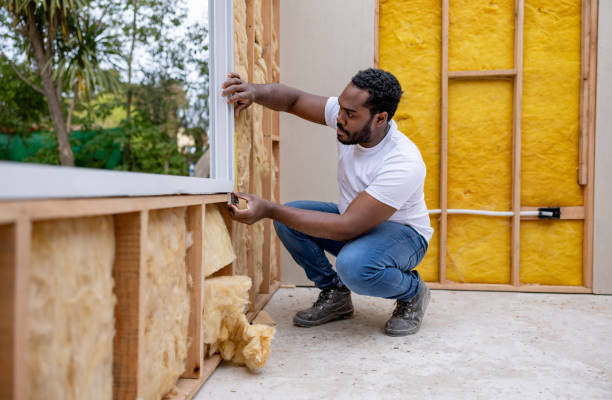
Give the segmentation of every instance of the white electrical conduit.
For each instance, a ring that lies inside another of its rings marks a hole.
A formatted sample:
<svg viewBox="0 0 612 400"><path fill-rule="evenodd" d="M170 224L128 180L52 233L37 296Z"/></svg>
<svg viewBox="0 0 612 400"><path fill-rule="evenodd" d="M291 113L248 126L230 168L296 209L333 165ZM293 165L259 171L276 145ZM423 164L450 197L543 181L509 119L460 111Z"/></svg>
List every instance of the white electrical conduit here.
<svg viewBox="0 0 612 400"><path fill-rule="evenodd" d="M514 211L491 211L481 210L459 209L448 209L446 214L470 214L474 215L495 216L502 216L507 217L514 216ZM552 217L554 212L548 211L536 211L520 211L520 216L537 216ZM428 210L430 214L441 214L441 209L434 209L432 210Z"/></svg>

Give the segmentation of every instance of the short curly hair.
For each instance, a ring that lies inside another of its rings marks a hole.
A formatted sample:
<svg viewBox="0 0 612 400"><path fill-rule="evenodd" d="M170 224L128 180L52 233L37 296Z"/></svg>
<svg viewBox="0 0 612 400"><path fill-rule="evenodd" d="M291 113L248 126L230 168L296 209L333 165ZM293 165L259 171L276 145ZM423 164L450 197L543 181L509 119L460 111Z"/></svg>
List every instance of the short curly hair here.
<svg viewBox="0 0 612 400"><path fill-rule="evenodd" d="M393 117L396 111L403 92L400 84L396 77L389 72L379 69L369 68L358 72L351 80L351 83L358 88L369 91L370 97L365 101L365 106L370 109L371 115L380 112L388 112L388 121Z"/></svg>

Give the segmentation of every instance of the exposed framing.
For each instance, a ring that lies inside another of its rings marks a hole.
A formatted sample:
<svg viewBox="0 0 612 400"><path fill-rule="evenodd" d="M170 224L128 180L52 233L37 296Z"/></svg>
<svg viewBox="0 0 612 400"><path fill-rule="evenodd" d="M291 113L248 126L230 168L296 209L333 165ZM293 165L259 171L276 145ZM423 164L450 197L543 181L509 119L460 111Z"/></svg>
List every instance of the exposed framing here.
<svg viewBox="0 0 612 400"><path fill-rule="evenodd" d="M113 273L116 283L115 292L122 311L116 311L116 331L114 347L114 398L137 398L141 384L138 371L142 357L142 330L141 295L145 290L140 279L144 257L149 211L158 209L187 207L186 222L195 242L186 252L186 266L193 279L190 302L189 337L202 338L201 314L203 305L204 275L203 268L205 256L202 252L203 232L206 222L206 204L217 203L222 210L225 222L231 234L232 222L225 207L228 192L234 189L234 146L233 109L220 98L217 105L211 104L211 130L231 133L212 139L211 179L47 166L0 162L0 187L10 188L10 193L0 192L0 315L4 323L0 324L2 356L0 362L5 371L0 388L0 398L27 398L28 385L27 356L28 321L27 314L28 273L32 223L39 220L113 215L116 238L116 255ZM187 368L177 385L177 391L170 399L191 399L222 360L219 355L204 359L202 340L193 340L188 349ZM264 259L264 282L261 294L253 290L250 296L254 299L247 314L248 321L253 320L280 285L280 241L273 236L271 223L265 232L264 246L268 247L268 257ZM279 112L270 112L265 118L264 131L267 152L275 155L275 166L270 156L271 172L266 178L264 198L272 198L273 169L280 166ZM280 45L275 53L270 52L273 35L279 40L280 24L280 0L263 0L263 13L265 29L266 62L273 59L280 66ZM224 32L214 36L211 28L211 41L225 40L225 61L229 67L217 70L216 79L211 75L211 94L225 79L225 72L233 70L233 30L226 25ZM208 11L212 21L232 22L233 2L212 2L208 5L217 9ZM266 82L279 82L279 73L270 62ZM215 276L234 275L233 263L211 275ZM277 280L271 280L270 262L275 256L278 263ZM276 254L269 254L272 240L276 241ZM280 197L280 182L276 183L275 194L277 201ZM46 194L40 189L47 185ZM173 194L191 194L187 196L177 196ZM252 279L254 270L249 270Z"/></svg>
<svg viewBox="0 0 612 400"><path fill-rule="evenodd" d="M6 367L0 392L2 398L27 398L28 385L27 358L28 316L28 263L31 246L31 227L34 222L41 220L108 215L113 215L115 230L115 261L113 272L117 302L115 309L115 327L113 371L114 378L113 399L133 399L138 397L142 384L139 373L143 357L142 341L144 328L144 315L141 309L143 295L146 290L142 276L146 259L148 220L149 212L153 210L180 207L187 207L186 218L187 229L193 232L193 244L186 252L186 267L193 280L190 297L189 337L194 338L190 343L185 371L178 383L179 393L171 399L187 399L193 396L220 362L220 356L203 358L203 333L201 319L203 310L204 262L206 255L202 253L205 222L205 204L218 203L225 216L226 224L231 233L231 222L224 205L227 201L227 194L211 195L173 196L38 200L5 202L0 203L0 280L0 307L3 357L0 361L1 366ZM271 286L269 293L259 295L257 305L246 315L251 321L270 298L280 283ZM231 263L210 277L234 274Z"/></svg>
<svg viewBox="0 0 612 400"><path fill-rule="evenodd" d="M280 135L279 112L264 108L263 113L262 126L255 126L252 120L249 129L251 140L249 175L249 191L254 193L255 171L255 152L254 145L257 135L263 134L265 148L268 155L269 171L263 178L263 199L272 200L272 189L275 169L280 169ZM252 287L249 294L251 315L261 308L269 300L269 295L279 288L281 283L280 252L280 241L273 231L270 219L258 222L264 224L263 257L263 264L261 292L257 293L257 288ZM272 52L273 37L276 33L277 40L280 41L280 0L262 0L261 10L264 29L263 34L263 54L266 64L266 83L280 82L280 75L272 68L273 61L280 67L280 44L277 48L276 54ZM249 81L253 81L255 62L255 9L254 0L246 0L247 22L247 70ZM249 226L247 230L249 237L247 252L247 269L249 276L254 277L256 265L255 254L255 234L253 226ZM273 257L277 262L276 280L272 280L271 267ZM278 201L280 197L279 181L277 182L274 196ZM276 240L276 251L274 255L271 251L271 242ZM275 164L271 163L274 154Z"/></svg>
<svg viewBox="0 0 612 400"><path fill-rule="evenodd" d="M433 289L541 292L592 293L593 281L593 227L595 122L597 62L598 6L599 0L582 0L581 62L580 111L579 156L578 183L584 186L584 206L561 207L562 219L584 220L583 258L583 286L563 286L528 284L520 284L520 221L538 219L534 217L520 216L520 211L533 211L540 207L525 207L520 204L521 158L521 132L523 61L524 0L515 0L514 68L506 70L448 71L448 53L450 0L441 0L441 72L440 179L439 255L439 282L427 283ZM453 282L448 280L446 274L447 254L448 196L448 84L450 79L455 80L512 80L514 84L513 103L512 184L512 220L511 267L510 284L486 284ZM374 43L374 66L378 67L379 55L379 1L375 0Z"/></svg>
<svg viewBox="0 0 612 400"><path fill-rule="evenodd" d="M515 0L514 68L509 70L469 71L448 71L449 9L449 0L442 0L441 93L441 121L440 204L441 210L439 235L439 282L431 284L432 288L463 290L491 290L510 291L592 293L593 209L594 137L596 70L597 16L598 0L582 0L581 62L579 163L578 183L585 186L584 207L562 207L563 219L573 219L584 220L583 262L583 285L578 287L545 285L520 284L520 221L534 218L520 216L520 211L533 210L539 207L521 207L521 139L524 15L524 0ZM447 249L448 133L448 79L462 80L501 79L513 79L513 103L512 181L512 205L511 264L510 284L478 284L454 282L448 281L446 275L447 257Z"/></svg>

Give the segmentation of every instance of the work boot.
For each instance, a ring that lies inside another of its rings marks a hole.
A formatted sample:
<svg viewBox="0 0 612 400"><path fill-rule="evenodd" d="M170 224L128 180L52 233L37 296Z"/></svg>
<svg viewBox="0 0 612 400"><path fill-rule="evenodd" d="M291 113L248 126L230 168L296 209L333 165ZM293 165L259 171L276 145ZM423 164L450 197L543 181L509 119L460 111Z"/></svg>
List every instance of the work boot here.
<svg viewBox="0 0 612 400"><path fill-rule="evenodd" d="M384 330L386 335L393 336L404 336L416 333L419 329L431 296L430 291L421 279L421 289L413 299L406 301L397 300L395 309L392 314L392 316L387 322Z"/></svg>
<svg viewBox="0 0 612 400"><path fill-rule="evenodd" d="M336 320L350 318L353 314L353 308L351 299L350 290L344 286L327 287L321 291L318 298L311 308L297 312L293 320L294 324L301 327L312 327Z"/></svg>

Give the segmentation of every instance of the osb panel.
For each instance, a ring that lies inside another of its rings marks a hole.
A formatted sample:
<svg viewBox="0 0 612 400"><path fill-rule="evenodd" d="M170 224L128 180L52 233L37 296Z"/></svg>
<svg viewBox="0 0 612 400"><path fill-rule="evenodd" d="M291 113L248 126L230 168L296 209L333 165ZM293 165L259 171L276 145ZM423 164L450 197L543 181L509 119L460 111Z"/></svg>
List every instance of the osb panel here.
<svg viewBox="0 0 612 400"><path fill-rule="evenodd" d="M480 70L513 69L514 23L514 0L492 0L484 1L462 0L451 0L450 4L449 21L449 70L453 71L462 70Z"/></svg>
<svg viewBox="0 0 612 400"><path fill-rule="evenodd" d="M33 224L29 283L28 310L29 335L28 340L28 382L30 389L30 399L60 400L101 399L112 399L112 364L114 325L114 307L116 299L113 293L114 230L112 218L108 216L38 222Z"/></svg>
<svg viewBox="0 0 612 400"><path fill-rule="evenodd" d="M187 341L190 306L188 283L191 279L187 274L185 259L187 238L185 216L186 208L178 208L150 211L147 234L146 261L144 278L145 298L143 307L145 320L143 357L140 390L143 400L157 400L173 388L177 380L184 370L187 351Z"/></svg>
<svg viewBox="0 0 612 400"><path fill-rule="evenodd" d="M412 1L380 0L379 64L380 68L391 71L399 80L404 93L394 118L402 132L408 136L419 147L427 168L427 177L425 183L425 197L428 208L439 208L440 142L440 60L441 4L440 0L416 0Z"/></svg>
<svg viewBox="0 0 612 400"><path fill-rule="evenodd" d="M582 256L583 222L566 220L564 221L521 221L521 250L520 259L521 263L520 278L521 283L533 283L553 285L573 285L578 286L583 285L582 278Z"/></svg>
<svg viewBox="0 0 612 400"><path fill-rule="evenodd" d="M523 81L522 156L521 201L523 206L571 206L583 204L583 192L577 181L578 153L580 63L581 0L556 1L548 0L528 0L525 5L524 74Z"/></svg>

